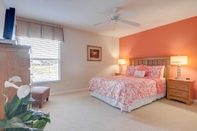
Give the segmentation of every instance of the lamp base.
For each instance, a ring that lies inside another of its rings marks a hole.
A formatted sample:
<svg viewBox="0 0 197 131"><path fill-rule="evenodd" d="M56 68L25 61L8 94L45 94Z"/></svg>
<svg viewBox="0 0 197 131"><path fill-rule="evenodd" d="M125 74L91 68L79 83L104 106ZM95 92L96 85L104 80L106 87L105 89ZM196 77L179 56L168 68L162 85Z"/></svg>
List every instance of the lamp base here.
<svg viewBox="0 0 197 131"><path fill-rule="evenodd" d="M177 77L174 79L181 80L183 79L181 77Z"/></svg>
<svg viewBox="0 0 197 131"><path fill-rule="evenodd" d="M181 66L179 65L177 65L177 77L174 79L181 80L182 80L181 75Z"/></svg>

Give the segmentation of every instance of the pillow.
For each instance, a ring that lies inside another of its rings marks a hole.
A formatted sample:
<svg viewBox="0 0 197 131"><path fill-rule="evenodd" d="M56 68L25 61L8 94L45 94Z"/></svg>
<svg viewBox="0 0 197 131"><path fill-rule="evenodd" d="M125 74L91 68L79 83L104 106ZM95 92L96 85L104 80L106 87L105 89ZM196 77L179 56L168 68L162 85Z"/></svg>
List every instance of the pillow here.
<svg viewBox="0 0 197 131"><path fill-rule="evenodd" d="M136 70L138 66L127 66L126 75L133 76L135 71Z"/></svg>
<svg viewBox="0 0 197 131"><path fill-rule="evenodd" d="M161 71L160 78L163 78L164 76L164 70L165 66L163 64Z"/></svg>
<svg viewBox="0 0 197 131"><path fill-rule="evenodd" d="M149 71L148 67L145 65L142 65L138 66L137 70L141 71L145 71L145 76L148 75Z"/></svg>
<svg viewBox="0 0 197 131"><path fill-rule="evenodd" d="M158 78L162 77L160 76L163 75L162 70L163 66L147 66L148 70L149 68L149 73L146 75L149 77Z"/></svg>
<svg viewBox="0 0 197 131"><path fill-rule="evenodd" d="M143 71L135 70L134 75L136 77L144 77L145 75L145 71Z"/></svg>

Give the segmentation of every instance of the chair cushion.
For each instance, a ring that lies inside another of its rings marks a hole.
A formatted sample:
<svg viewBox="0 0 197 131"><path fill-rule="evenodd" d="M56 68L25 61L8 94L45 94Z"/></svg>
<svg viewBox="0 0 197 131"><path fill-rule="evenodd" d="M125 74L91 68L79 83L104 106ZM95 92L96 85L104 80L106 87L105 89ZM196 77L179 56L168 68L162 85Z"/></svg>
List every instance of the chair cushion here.
<svg viewBox="0 0 197 131"><path fill-rule="evenodd" d="M41 94L48 90L50 90L50 88L45 86L34 86L32 89L32 93Z"/></svg>

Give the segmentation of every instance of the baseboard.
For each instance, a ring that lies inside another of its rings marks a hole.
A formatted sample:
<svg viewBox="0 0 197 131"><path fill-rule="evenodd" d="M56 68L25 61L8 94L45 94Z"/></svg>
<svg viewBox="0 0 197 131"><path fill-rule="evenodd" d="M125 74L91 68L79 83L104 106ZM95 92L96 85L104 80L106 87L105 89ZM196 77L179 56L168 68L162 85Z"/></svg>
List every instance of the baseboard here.
<svg viewBox="0 0 197 131"><path fill-rule="evenodd" d="M64 91L52 93L49 95L57 95L67 93L76 92L81 91L88 90L88 88L83 88L81 89L77 89L68 91Z"/></svg>
<svg viewBox="0 0 197 131"><path fill-rule="evenodd" d="M197 100L195 98L194 103L197 103Z"/></svg>

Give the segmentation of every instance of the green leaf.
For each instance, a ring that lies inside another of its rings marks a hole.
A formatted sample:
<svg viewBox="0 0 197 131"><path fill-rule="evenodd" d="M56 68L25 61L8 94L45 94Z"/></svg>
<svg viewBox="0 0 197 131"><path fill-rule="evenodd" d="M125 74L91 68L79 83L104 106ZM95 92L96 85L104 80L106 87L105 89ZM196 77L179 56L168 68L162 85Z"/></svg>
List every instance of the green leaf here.
<svg viewBox="0 0 197 131"><path fill-rule="evenodd" d="M10 103L6 103L4 106L5 111L4 109L5 113L5 115L8 116L7 112L8 114L9 111L8 110L10 106Z"/></svg>
<svg viewBox="0 0 197 131"><path fill-rule="evenodd" d="M11 114L8 116L6 117L9 119L10 119L15 116L18 116L19 114L23 114L22 113L27 111L28 105L19 104L18 108ZM19 118L20 118L20 117L19 116Z"/></svg>
<svg viewBox="0 0 197 131"><path fill-rule="evenodd" d="M18 115L16 116L21 119L27 115L28 114L32 114L34 110L29 110L31 109L28 110L25 112Z"/></svg>
<svg viewBox="0 0 197 131"><path fill-rule="evenodd" d="M13 129L15 128L11 128L7 129L4 129L4 131L44 131L41 129L33 128L29 128L25 129L23 128L19 128Z"/></svg>
<svg viewBox="0 0 197 131"><path fill-rule="evenodd" d="M0 129L1 129L6 125L7 121L8 120L0 120Z"/></svg>
<svg viewBox="0 0 197 131"><path fill-rule="evenodd" d="M23 103L24 104L32 104L35 100L32 98L28 98L24 100Z"/></svg>
<svg viewBox="0 0 197 131"><path fill-rule="evenodd" d="M43 120L37 120L33 125L34 128L44 129L45 125L46 127L47 122Z"/></svg>
<svg viewBox="0 0 197 131"><path fill-rule="evenodd" d="M32 114L31 118L28 120L34 120L48 118L49 116L49 114L46 114L38 110L34 110L34 112Z"/></svg>
<svg viewBox="0 0 197 131"><path fill-rule="evenodd" d="M28 114L26 114L22 119L23 122L27 121L30 117L31 119L32 114L30 113Z"/></svg>
<svg viewBox="0 0 197 131"><path fill-rule="evenodd" d="M18 107L21 102L21 98L20 100L17 95L15 95L12 100L10 104L6 113L6 114L8 118L10 114L11 115Z"/></svg>
<svg viewBox="0 0 197 131"><path fill-rule="evenodd" d="M29 126L32 127L34 121L32 120L27 121L23 122L27 125L31 125Z"/></svg>
<svg viewBox="0 0 197 131"><path fill-rule="evenodd" d="M30 128L31 131L44 131L42 129L34 128Z"/></svg>
<svg viewBox="0 0 197 131"><path fill-rule="evenodd" d="M22 120L17 117L13 117L13 118L9 120L5 120L5 124L6 123L4 127L1 129L5 129L5 131L44 131L42 129L36 128L32 128L25 126L27 125L23 123Z"/></svg>
<svg viewBox="0 0 197 131"><path fill-rule="evenodd" d="M9 120L8 119L6 124L3 128L3 129L16 128L28 128L22 121L22 120L17 117L13 117L13 118Z"/></svg>

